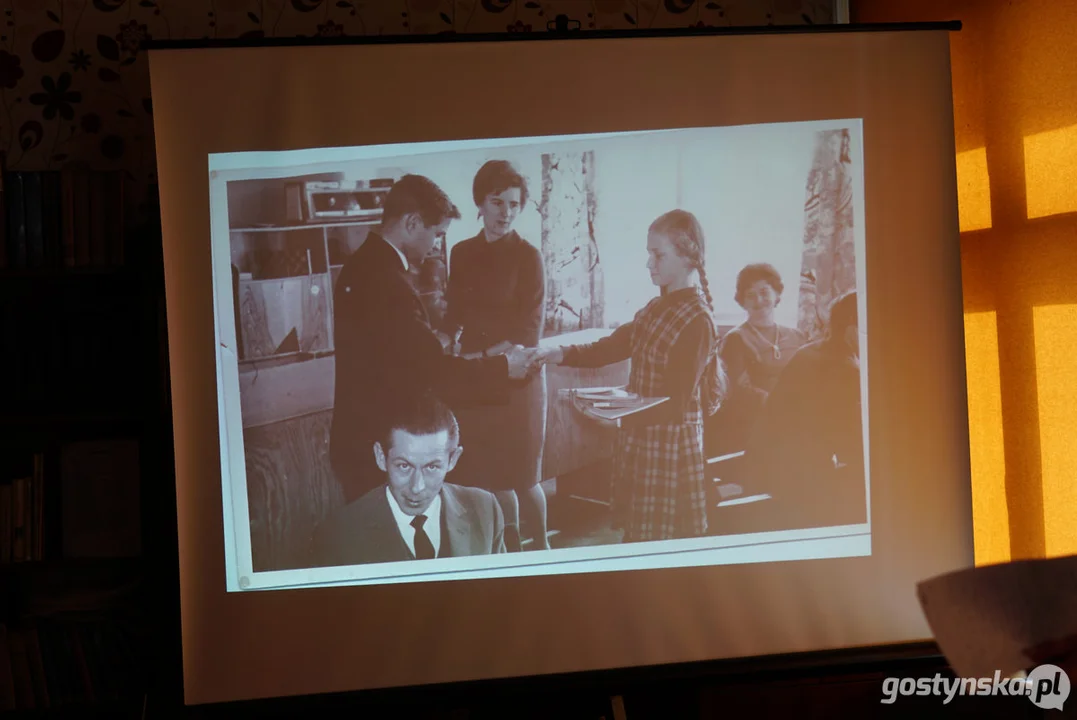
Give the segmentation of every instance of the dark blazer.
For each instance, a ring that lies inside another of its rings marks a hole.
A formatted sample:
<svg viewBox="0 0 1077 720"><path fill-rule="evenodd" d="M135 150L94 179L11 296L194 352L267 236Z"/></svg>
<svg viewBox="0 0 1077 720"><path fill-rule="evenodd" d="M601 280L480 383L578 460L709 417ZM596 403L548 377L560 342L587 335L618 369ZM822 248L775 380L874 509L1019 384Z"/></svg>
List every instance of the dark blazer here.
<svg viewBox="0 0 1077 720"><path fill-rule="evenodd" d="M414 558L403 539L390 507L384 484L371 490L358 500L338 510L319 526L314 534L313 557L315 566L340 566L410 560ZM445 483L440 492L442 503L442 534L438 557L456 557L502 553L506 551L503 538L504 526L503 515L494 495L481 489L464 487Z"/></svg>
<svg viewBox="0 0 1077 720"><path fill-rule="evenodd" d="M503 341L507 341L529 347L537 346L542 335L545 303L545 275L541 252L514 231L493 243L487 242L484 231L475 236L457 243L452 250L447 290L447 312L446 323L450 328L463 327L461 341L463 354L480 352Z"/></svg>
<svg viewBox="0 0 1077 720"><path fill-rule="evenodd" d="M386 408L413 393L433 392L451 407L467 404L499 404L507 402L510 385L507 361L504 357L465 359L445 354L395 249L374 231L344 264L334 290L335 400L330 439L330 461L348 503L384 482L384 474L375 466L372 444L384 435L383 420Z"/></svg>
<svg viewBox="0 0 1077 720"><path fill-rule="evenodd" d="M819 527L867 522L867 513L859 369L847 359L842 345L829 341L818 341L796 351L768 396L759 421L749 443L746 459L753 491L767 492L772 495L768 510L775 529Z"/></svg>

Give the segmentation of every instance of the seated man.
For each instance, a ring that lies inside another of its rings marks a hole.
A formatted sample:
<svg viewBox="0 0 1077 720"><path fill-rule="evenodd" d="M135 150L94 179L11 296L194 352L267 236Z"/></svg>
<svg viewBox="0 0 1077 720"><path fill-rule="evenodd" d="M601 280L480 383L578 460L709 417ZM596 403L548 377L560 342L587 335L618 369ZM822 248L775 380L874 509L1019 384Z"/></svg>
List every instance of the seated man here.
<svg viewBox="0 0 1077 720"><path fill-rule="evenodd" d="M799 349L783 370L764 407L745 457L752 489L772 494L773 500L767 502L767 527L756 530L790 529L864 523L867 519L860 384L858 312L856 292L850 292L835 300L831 307L826 338Z"/></svg>
<svg viewBox="0 0 1077 720"><path fill-rule="evenodd" d="M494 495L484 490L445 483L446 475L453 470L463 450L459 445L459 426L451 410L431 395L427 394L403 402L386 424L385 440L374 443L373 450L377 466L386 476L387 481L331 515L317 529L314 536L314 566L334 566L505 553L503 515Z"/></svg>

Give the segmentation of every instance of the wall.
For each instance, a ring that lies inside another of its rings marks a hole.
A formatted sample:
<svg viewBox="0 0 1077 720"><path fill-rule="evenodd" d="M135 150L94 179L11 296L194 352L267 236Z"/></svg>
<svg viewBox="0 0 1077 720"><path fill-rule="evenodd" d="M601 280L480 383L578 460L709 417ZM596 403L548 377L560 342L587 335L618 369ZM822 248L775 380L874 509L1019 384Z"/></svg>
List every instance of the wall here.
<svg viewBox="0 0 1077 720"><path fill-rule="evenodd" d="M0 149L6 151L9 168L31 170L59 167L68 162L127 169L140 181L153 177L154 157L148 68L140 44L147 39L371 35L545 31L547 22L561 12L580 21L582 31L587 29L823 23L832 22L833 0L725 0L721 3L699 0L363 0L7 0L0 42Z"/></svg>
<svg viewBox="0 0 1077 720"><path fill-rule="evenodd" d="M1077 456L1072 449L1077 413L1077 247L1077 53L1072 34L1077 27L1077 3L1052 0L861 0L851 5L852 22L962 20L964 29L952 35L951 44L965 311L977 563L1077 553Z"/></svg>

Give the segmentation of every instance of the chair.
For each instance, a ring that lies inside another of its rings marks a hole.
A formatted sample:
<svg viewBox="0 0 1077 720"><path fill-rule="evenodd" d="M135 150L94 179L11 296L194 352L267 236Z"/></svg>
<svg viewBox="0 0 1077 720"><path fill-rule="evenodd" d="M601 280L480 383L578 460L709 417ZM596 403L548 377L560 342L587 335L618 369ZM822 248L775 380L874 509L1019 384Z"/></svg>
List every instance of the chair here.
<svg viewBox="0 0 1077 720"><path fill-rule="evenodd" d="M714 535L740 534L760 531L764 526L771 496L765 493L745 494L744 485L749 482L745 451L739 451L707 458L707 477L710 481L708 501L708 520L709 534Z"/></svg>

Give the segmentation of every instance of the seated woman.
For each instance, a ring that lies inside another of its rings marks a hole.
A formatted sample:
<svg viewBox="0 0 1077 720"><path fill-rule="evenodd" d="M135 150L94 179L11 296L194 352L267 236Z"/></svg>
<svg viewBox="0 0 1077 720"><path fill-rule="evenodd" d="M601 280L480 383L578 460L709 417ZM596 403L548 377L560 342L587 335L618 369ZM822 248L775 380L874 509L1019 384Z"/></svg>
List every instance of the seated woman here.
<svg viewBox="0 0 1077 720"><path fill-rule="evenodd" d="M797 349L806 343L807 339L798 329L778 325L774 319L774 311L780 302L784 287L780 274L771 264L760 263L745 266L737 275L735 300L747 313L747 320L728 332L721 341L719 350L730 384L728 396L717 414L712 428L708 428L708 453L712 455L744 450L752 429L768 394L773 388L781 372Z"/></svg>
<svg viewBox="0 0 1077 720"><path fill-rule="evenodd" d="M768 398L747 448L746 462L754 487L774 497L767 510L767 524L756 531L859 524L867 521L857 295L854 290L838 298L830 307L825 337L800 349L784 369Z"/></svg>

